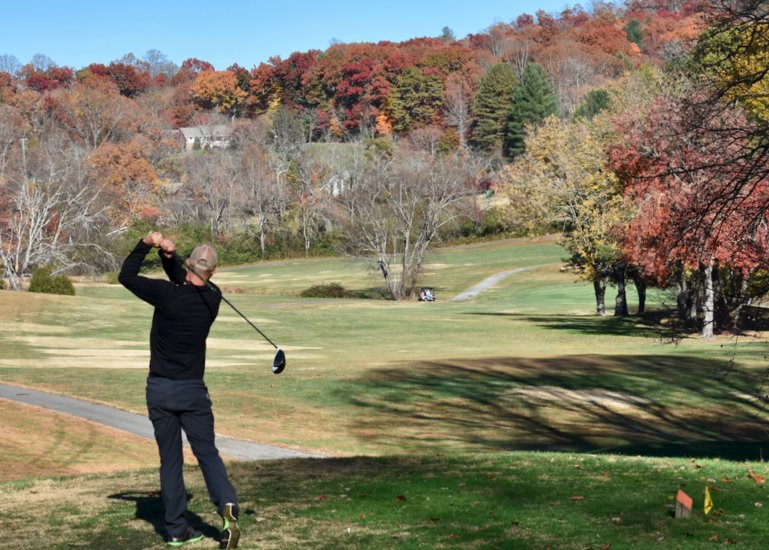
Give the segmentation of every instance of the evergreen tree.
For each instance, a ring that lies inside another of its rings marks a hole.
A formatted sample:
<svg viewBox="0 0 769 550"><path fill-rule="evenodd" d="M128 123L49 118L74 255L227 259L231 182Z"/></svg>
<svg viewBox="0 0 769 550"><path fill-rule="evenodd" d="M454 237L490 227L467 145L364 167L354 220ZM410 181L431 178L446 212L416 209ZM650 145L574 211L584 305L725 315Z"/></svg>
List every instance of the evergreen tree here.
<svg viewBox="0 0 769 550"><path fill-rule="evenodd" d="M574 114L574 119L581 118L590 120L597 114L610 106L610 97L608 91L601 89L596 89L587 93L584 99Z"/></svg>
<svg viewBox="0 0 769 550"><path fill-rule="evenodd" d="M505 124L513 91L516 85L516 77L511 65L503 61L492 66L490 70L480 79L474 101L473 107L475 122L472 129L471 143L477 150L490 151L501 148L504 142Z"/></svg>
<svg viewBox="0 0 769 550"><path fill-rule="evenodd" d="M635 43L640 48L642 48L643 36L642 30L642 26L641 22L637 19L633 19L628 22L624 28L624 30L629 41Z"/></svg>
<svg viewBox="0 0 769 550"><path fill-rule="evenodd" d="M504 148L506 156L511 159L523 153L525 149L524 139L527 125L538 125L547 117L559 113L555 94L541 66L535 63L529 63L522 74L520 82L513 92L511 104L508 113Z"/></svg>

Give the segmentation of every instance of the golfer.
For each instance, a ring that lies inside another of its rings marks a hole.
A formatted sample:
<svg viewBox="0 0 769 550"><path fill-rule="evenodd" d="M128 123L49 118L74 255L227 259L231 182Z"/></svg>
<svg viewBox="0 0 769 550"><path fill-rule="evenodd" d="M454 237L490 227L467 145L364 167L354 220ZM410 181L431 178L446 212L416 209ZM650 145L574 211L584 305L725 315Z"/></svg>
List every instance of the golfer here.
<svg viewBox="0 0 769 550"><path fill-rule="evenodd" d="M175 244L158 232L151 232L137 244L124 261L119 276L119 282L138 297L154 307L150 338L150 361L146 392L147 405L160 455L160 481L169 546L176 547L202 539L204 534L189 527L186 517L187 495L183 479L182 428L186 434L203 474L210 499L223 519L220 548L236 548L240 534L238 523L239 511L236 494L215 444L214 423L210 398L204 380L206 341L210 328L218 313L220 296L205 285L215 270L217 258L214 248L205 244L196 247L187 261L185 270L175 260ZM153 248L158 248L162 265L170 281L148 278L138 274L146 254Z"/></svg>

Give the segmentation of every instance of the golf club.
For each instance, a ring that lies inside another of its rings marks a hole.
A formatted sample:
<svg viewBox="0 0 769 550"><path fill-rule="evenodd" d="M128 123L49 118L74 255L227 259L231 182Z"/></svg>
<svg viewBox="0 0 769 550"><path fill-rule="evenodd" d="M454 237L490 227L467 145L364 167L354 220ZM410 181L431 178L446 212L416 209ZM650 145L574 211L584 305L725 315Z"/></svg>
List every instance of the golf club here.
<svg viewBox="0 0 769 550"><path fill-rule="evenodd" d="M205 278L196 273L194 269L183 260L174 252L173 257L177 263L189 270L200 279L203 280L208 288L217 293L225 303L229 306L239 315L255 330L277 350L273 360L272 371L275 374L279 374L286 368L286 360L285 353L265 334L239 310L212 284Z"/></svg>

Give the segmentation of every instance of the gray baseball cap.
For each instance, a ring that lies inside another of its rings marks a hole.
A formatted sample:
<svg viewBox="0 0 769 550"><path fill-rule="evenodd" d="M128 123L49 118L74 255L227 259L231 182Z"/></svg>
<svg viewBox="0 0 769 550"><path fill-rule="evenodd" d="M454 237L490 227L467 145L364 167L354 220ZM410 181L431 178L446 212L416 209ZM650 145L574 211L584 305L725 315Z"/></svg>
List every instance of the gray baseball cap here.
<svg viewBox="0 0 769 550"><path fill-rule="evenodd" d="M192 252L186 264L195 272L205 273L209 274L213 272L217 263L217 254L213 247L207 244L200 244Z"/></svg>

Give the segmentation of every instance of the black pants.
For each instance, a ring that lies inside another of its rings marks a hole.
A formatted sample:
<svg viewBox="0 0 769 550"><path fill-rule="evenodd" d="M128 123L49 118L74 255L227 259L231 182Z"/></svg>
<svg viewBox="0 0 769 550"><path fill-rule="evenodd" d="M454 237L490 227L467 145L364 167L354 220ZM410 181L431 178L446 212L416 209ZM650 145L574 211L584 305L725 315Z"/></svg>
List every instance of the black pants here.
<svg viewBox="0 0 769 550"><path fill-rule="evenodd" d="M147 382L146 396L148 409L160 455L160 479L162 496L165 508L165 518L167 533L172 536L184 535L188 527L186 517L187 505L186 490L183 478L182 427L185 432L202 472L210 498L220 514L227 503L237 503L235 490L228 479L226 469L215 445L214 434L214 420L207 388L202 380L174 380L150 375Z"/></svg>

